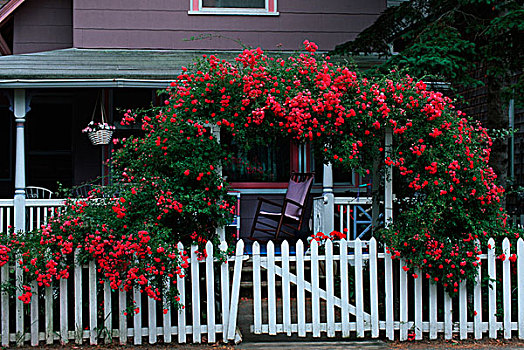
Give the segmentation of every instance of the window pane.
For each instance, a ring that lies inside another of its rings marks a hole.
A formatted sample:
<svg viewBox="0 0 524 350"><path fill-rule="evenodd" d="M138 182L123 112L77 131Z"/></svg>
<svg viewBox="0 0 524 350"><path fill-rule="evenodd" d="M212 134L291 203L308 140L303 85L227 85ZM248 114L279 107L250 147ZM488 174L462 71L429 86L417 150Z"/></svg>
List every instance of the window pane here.
<svg viewBox="0 0 524 350"><path fill-rule="evenodd" d="M340 164L334 163L332 172L333 174L333 182L336 184L346 184L353 185L353 174L349 171L342 167ZM314 157L313 161L315 172L315 183L322 183L323 179L323 169L324 171L323 163L320 157Z"/></svg>
<svg viewBox="0 0 524 350"><path fill-rule="evenodd" d="M12 128L12 121L14 118L11 112L6 108L2 108L0 111L0 179L9 179L11 176L11 156L12 148L11 150L12 140L11 138L13 129Z"/></svg>
<svg viewBox="0 0 524 350"><path fill-rule="evenodd" d="M268 142L268 145L252 147L248 150L241 149L226 136L221 136L221 143L227 145L227 149L230 154L229 161L223 169L224 176L227 176L227 181L232 182L244 181L251 182L286 182L289 180L290 168L290 144L288 140L280 140L272 142Z"/></svg>
<svg viewBox="0 0 524 350"><path fill-rule="evenodd" d="M28 144L30 151L71 151L72 139L72 114L73 110L71 104L33 103L27 116Z"/></svg>
<svg viewBox="0 0 524 350"><path fill-rule="evenodd" d="M27 167L27 185L44 187L54 191L57 189L57 181L68 188L72 185L73 173L72 144L72 132L73 110L72 104L64 103L49 103L33 102L26 119L28 147L26 169ZM79 129L76 133L80 134Z"/></svg>
<svg viewBox="0 0 524 350"><path fill-rule="evenodd" d="M265 8L265 0L202 0L202 7L221 8Z"/></svg>

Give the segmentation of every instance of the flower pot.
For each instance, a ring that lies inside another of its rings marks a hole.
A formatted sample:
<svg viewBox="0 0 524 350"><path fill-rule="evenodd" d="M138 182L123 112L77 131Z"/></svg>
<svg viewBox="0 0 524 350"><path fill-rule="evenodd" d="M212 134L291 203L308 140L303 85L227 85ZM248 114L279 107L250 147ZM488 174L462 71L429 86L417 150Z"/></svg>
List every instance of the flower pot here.
<svg viewBox="0 0 524 350"><path fill-rule="evenodd" d="M111 140L113 132L113 130L96 130L98 131L93 131L88 133L88 136L93 145L108 145Z"/></svg>

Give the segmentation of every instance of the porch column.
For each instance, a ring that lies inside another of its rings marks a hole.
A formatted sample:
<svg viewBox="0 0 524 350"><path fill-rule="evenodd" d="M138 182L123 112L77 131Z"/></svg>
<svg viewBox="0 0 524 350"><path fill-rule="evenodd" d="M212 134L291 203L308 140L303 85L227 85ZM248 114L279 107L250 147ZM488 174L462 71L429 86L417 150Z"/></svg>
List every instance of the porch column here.
<svg viewBox="0 0 524 350"><path fill-rule="evenodd" d="M323 216L322 220L324 233L331 233L334 229L334 202L333 183L332 164L323 164L323 191L324 205Z"/></svg>
<svg viewBox="0 0 524 350"><path fill-rule="evenodd" d="M14 226L15 232L25 231L26 227L25 206L26 197L25 192L26 183L25 176L25 137L24 133L25 123L25 118L27 110L26 101L26 93L25 89L15 89L14 92L13 110L16 123L16 157L15 180L14 211Z"/></svg>
<svg viewBox="0 0 524 350"><path fill-rule="evenodd" d="M393 219L393 182L392 175L393 177L392 165L387 165L385 168L385 227L392 223ZM387 128L385 134L385 157L392 157L392 145L393 141L392 130L391 128Z"/></svg>

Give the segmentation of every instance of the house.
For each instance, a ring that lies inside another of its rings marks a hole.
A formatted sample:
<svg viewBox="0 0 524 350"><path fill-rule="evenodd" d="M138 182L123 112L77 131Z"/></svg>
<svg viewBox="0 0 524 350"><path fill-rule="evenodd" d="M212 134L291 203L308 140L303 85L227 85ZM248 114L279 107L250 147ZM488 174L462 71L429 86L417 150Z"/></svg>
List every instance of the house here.
<svg viewBox="0 0 524 350"><path fill-rule="evenodd" d="M66 187L77 186L99 178L108 182L109 171L103 160L108 158L112 146L93 146L81 131L93 117L96 104L102 105L110 122L120 121L122 110L160 103L154 91L164 87L180 73L180 68L206 52L212 52L220 56L231 57L241 49L240 44L281 52L297 50L305 39L316 42L321 50L327 51L355 36L374 21L387 5L386 0L330 0L322 1L276 0L51 0L0 0L0 159L0 199L0 231L4 231L10 222L19 230L27 226L24 207L38 206L25 196L25 186L40 186L56 191L58 181ZM284 193L290 170L314 170L314 160L307 148L285 144L262 155L255 155L255 162L265 170L261 176L243 170L244 160L239 159L239 168L228 174L228 179L240 195L241 233L246 234L252 220L257 195L279 198ZM343 173L338 191L347 191L358 187L358 178ZM322 193L322 168L317 165L315 192ZM118 126L114 137L129 135L137 131ZM377 59L361 58L358 63L364 66L374 64Z"/></svg>

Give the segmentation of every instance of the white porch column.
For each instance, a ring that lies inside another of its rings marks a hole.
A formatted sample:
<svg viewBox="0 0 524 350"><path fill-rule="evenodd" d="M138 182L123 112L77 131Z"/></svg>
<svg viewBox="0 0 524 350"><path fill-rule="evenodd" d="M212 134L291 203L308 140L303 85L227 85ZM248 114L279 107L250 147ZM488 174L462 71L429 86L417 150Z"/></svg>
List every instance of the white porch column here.
<svg viewBox="0 0 524 350"><path fill-rule="evenodd" d="M322 220L324 233L331 233L334 229L334 204L333 181L332 164L323 164L323 191L324 205L323 216Z"/></svg>
<svg viewBox="0 0 524 350"><path fill-rule="evenodd" d="M386 228L392 222L393 218L393 177L392 165L388 165L385 169L385 224ZM393 142L392 129L387 127L385 135L385 157L392 157L392 144Z"/></svg>
<svg viewBox="0 0 524 350"><path fill-rule="evenodd" d="M25 118L27 110L26 101L26 93L25 89L15 89L14 92L13 108L16 124L16 157L15 180L14 211L14 226L15 232L25 231L26 227L25 220L25 199L26 201L25 190L26 185L25 176L25 134L24 130L25 124Z"/></svg>

